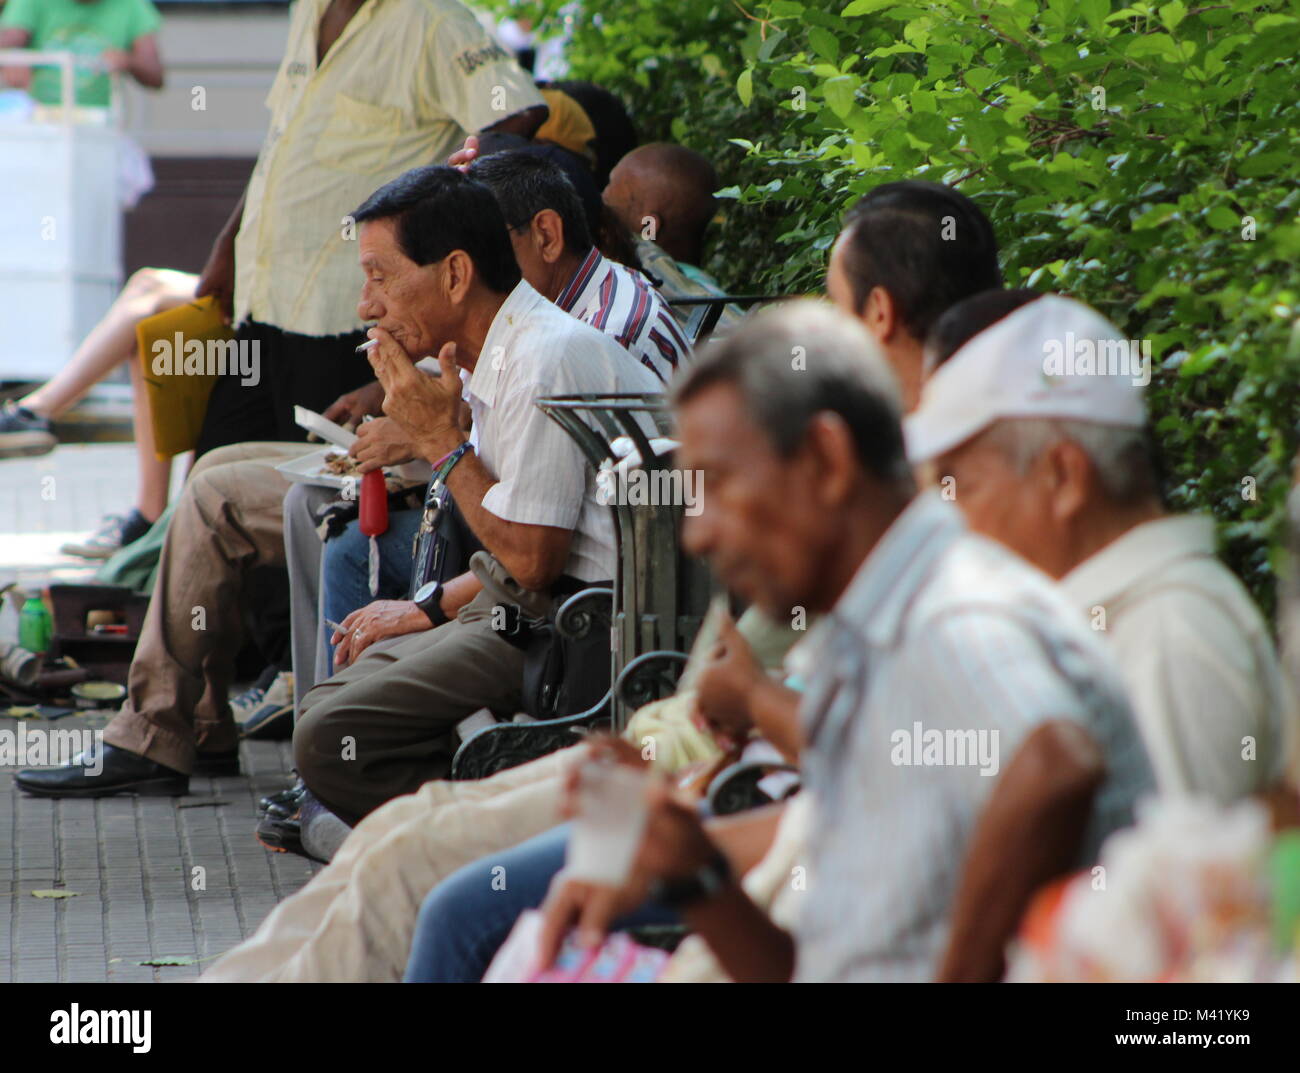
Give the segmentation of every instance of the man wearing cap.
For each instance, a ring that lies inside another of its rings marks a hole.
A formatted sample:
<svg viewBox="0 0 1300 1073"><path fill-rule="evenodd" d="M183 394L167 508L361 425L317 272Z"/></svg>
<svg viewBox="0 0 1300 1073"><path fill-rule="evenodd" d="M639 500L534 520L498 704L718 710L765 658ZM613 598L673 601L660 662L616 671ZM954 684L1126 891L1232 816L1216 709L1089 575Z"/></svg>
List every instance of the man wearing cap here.
<svg viewBox="0 0 1300 1073"><path fill-rule="evenodd" d="M1123 339L1117 327L1077 301L1049 294L1023 305L960 345L924 385L920 407L905 421L908 453L913 466L927 466L943 494L959 503L973 528L1005 544L1060 582L1071 601L1088 615L1092 628L1111 639L1162 791L1202 792L1226 803L1267 787L1278 776L1294 714L1266 623L1239 580L1216 558L1213 519L1204 516L1170 515L1163 507L1152 446L1147 435L1143 388L1150 378L1150 345ZM962 319L984 295L955 306L944 319Z"/></svg>

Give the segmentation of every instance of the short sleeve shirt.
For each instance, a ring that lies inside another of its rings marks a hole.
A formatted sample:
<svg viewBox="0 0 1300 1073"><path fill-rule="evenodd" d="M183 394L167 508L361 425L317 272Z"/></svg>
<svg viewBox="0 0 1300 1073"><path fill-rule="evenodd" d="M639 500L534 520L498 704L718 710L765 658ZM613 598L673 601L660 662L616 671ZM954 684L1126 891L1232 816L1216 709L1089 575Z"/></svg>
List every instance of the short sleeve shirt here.
<svg viewBox="0 0 1300 1073"><path fill-rule="evenodd" d="M1045 720L1073 720L1087 730L1105 757L1107 774L1093 801L1078 864L1091 863L1108 834L1132 823L1136 800L1155 788L1149 763L1113 658L1048 578L992 542L968 532L956 507L924 493L897 519L869 555L836 605L791 655L791 665L809 683L800 708L807 744L802 759L813 811L808 850L811 881L795 928L797 981L921 981L933 979L947 938L948 921L971 834L995 781L1026 735Z"/></svg>
<svg viewBox="0 0 1300 1073"><path fill-rule="evenodd" d="M313 336L346 335L362 326L356 312L362 277L350 214L381 186L415 166L444 163L468 135L544 102L529 76L458 0L370 0L356 13L318 65L316 55L319 22L330 0L301 0L294 6L285 56L266 102L271 112L269 129L250 181L236 247L235 320L253 319L295 333Z"/></svg>
<svg viewBox="0 0 1300 1073"><path fill-rule="evenodd" d="M615 569L615 533L610 507L599 499L594 472L572 438L534 404L543 396L588 393L660 393L664 385L612 337L568 315L521 280L497 313L467 386L480 459L497 480L484 497L481 506L506 521L574 530L565 574L583 581L612 580Z"/></svg>
<svg viewBox="0 0 1300 1073"><path fill-rule="evenodd" d="M94 3L80 3L75 0L8 0L0 17L0 29L22 29L32 35L27 47L45 51L70 51L87 58L96 58L108 50L129 51L137 39L155 33L161 25L161 17L151 0L98 0ZM81 106L106 107L110 104L110 86L107 74L83 68L75 73L76 103ZM39 67L34 72L31 93L42 104L61 104L61 76L58 67Z"/></svg>

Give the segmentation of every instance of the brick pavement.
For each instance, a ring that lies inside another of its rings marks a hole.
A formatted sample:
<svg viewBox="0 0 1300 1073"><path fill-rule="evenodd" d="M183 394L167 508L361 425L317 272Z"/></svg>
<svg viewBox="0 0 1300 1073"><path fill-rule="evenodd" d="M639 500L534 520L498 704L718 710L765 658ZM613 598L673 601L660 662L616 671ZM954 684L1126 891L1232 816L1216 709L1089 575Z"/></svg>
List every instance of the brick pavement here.
<svg viewBox="0 0 1300 1073"><path fill-rule="evenodd" d="M138 963L162 958L211 959L250 934L278 901L305 884L318 866L298 857L267 852L254 838L256 799L285 786L290 756L287 743L244 743L241 777L191 779L190 795L182 798L115 798L52 801L27 797L14 788L11 768L0 767L0 981L148 982L196 979L204 964L156 967ZM82 561L59 555L59 544L94 527L104 512L128 509L135 494L132 446L125 444L65 445L43 458L0 460L0 585L15 580L24 585L84 580L93 572ZM79 729L103 726L106 716L78 714L52 722L28 721L33 728ZM32 890L75 891L75 898L37 899ZM16 731L18 720L0 717L0 731Z"/></svg>

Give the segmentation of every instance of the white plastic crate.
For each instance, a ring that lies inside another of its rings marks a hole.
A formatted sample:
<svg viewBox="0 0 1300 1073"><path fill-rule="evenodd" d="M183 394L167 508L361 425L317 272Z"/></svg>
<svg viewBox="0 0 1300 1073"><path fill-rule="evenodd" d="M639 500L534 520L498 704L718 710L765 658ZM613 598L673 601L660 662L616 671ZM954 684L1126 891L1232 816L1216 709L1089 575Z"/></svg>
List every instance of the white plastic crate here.
<svg viewBox="0 0 1300 1073"><path fill-rule="evenodd" d="M78 111L68 111L52 122L12 120L0 123L0 380L44 380L58 371L109 307L121 288L122 214L119 205L119 131L115 115L100 124L80 123ZM12 50L0 55L0 63L48 61L71 54L41 54Z"/></svg>

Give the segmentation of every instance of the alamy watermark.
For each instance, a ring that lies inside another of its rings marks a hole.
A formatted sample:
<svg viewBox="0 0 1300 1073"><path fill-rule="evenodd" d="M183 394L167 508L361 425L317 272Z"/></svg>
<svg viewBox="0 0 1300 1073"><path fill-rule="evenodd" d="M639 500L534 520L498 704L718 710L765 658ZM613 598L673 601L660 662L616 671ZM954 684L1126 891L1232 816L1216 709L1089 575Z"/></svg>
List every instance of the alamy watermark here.
<svg viewBox="0 0 1300 1073"><path fill-rule="evenodd" d="M191 375L238 375L242 386L256 386L260 380L260 340L246 340L186 339L177 331L173 340L160 339L153 342L151 368L154 376Z"/></svg>
<svg viewBox="0 0 1300 1073"><path fill-rule="evenodd" d="M72 766L79 756L88 776L98 776L103 771L103 759L100 741L101 732L97 730L30 726L23 721L16 730L0 729L0 767L57 767Z"/></svg>
<svg viewBox="0 0 1300 1073"><path fill-rule="evenodd" d="M1140 340L1076 338L1073 332L1066 332L1063 339L1049 339L1044 342L1043 374L1049 378L1077 376L1123 376L1131 378L1134 385L1144 387L1150 383L1152 371L1152 347L1149 339Z"/></svg>
<svg viewBox="0 0 1300 1073"><path fill-rule="evenodd" d="M890 759L895 766L909 766L978 767L982 776L996 776L1000 769L999 731L995 729L924 728L920 721L914 721L911 729L899 728L890 733L891 746Z"/></svg>
<svg viewBox="0 0 1300 1073"><path fill-rule="evenodd" d="M683 506L686 516L697 516L703 511L703 473L697 470L659 469L649 471L639 468L603 467L597 475L597 501L604 505L641 506Z"/></svg>

